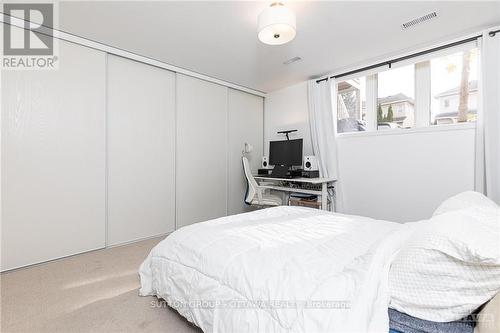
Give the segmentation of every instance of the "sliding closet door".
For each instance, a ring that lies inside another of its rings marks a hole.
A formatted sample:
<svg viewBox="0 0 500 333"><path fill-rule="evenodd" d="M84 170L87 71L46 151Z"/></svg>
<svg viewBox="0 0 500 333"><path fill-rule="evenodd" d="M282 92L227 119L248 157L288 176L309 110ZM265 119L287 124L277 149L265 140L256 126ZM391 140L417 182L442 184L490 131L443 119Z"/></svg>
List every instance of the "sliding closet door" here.
<svg viewBox="0 0 500 333"><path fill-rule="evenodd" d="M246 211L249 207L244 202L244 196L247 188L241 160L242 151L246 142L253 146L253 151L246 155L250 163L253 172L256 173L261 163L263 140L263 98L236 90L229 89L228 102L228 176L228 214L236 214Z"/></svg>
<svg viewBox="0 0 500 333"><path fill-rule="evenodd" d="M171 232L175 229L175 74L171 72L141 63L110 55L108 59L108 236L108 244L112 245Z"/></svg>
<svg viewBox="0 0 500 333"><path fill-rule="evenodd" d="M2 192L1 269L5 270L73 254L105 246L105 53L62 41L59 41L59 69L42 71L30 70L2 71L2 143Z"/></svg>
<svg viewBox="0 0 500 333"><path fill-rule="evenodd" d="M197 222L226 215L227 207L227 88L222 86L194 78L178 74L177 79L177 179L176 183L177 193L177 228Z"/></svg>

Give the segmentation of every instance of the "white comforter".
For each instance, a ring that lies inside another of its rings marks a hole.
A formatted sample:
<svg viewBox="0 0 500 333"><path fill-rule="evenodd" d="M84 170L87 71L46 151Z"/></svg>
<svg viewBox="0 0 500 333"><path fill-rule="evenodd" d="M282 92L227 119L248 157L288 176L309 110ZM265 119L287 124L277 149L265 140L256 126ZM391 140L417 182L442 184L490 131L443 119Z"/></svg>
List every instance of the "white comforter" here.
<svg viewBox="0 0 500 333"><path fill-rule="evenodd" d="M305 208L283 206L213 220L185 227L173 233L155 247L140 267L141 295L155 295L164 299L183 316L207 332L366 332L371 331L388 332L388 272L390 263L397 251L412 232L413 224L405 225L355 216L337 214Z"/></svg>

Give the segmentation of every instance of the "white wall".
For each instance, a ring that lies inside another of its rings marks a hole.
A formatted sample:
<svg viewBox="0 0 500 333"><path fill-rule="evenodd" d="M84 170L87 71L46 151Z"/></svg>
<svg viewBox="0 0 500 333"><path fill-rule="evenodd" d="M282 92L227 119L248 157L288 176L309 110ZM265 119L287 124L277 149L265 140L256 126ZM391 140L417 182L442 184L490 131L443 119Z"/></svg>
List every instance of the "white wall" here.
<svg viewBox="0 0 500 333"><path fill-rule="evenodd" d="M339 157L339 173L343 186L345 212L349 213L402 222L427 218L442 200L458 192L474 189L474 128L469 125L446 130L425 129L421 130L410 130L400 134L384 133L367 133L347 135L338 139ZM308 120L307 97L307 84L305 82L268 94L265 101L265 147L267 153L269 140L276 140L275 129L294 127L300 130L300 135L304 137L304 155L311 152L310 134Z"/></svg>
<svg viewBox="0 0 500 333"><path fill-rule="evenodd" d="M264 154L268 156L269 148L269 140L283 140L285 135L278 135L277 131L293 129L297 129L299 131L291 134L290 138L304 138L304 155L312 155L312 150L309 125L308 121L307 82L303 82L296 85L291 86L281 90L276 91L267 95L265 99L264 114Z"/></svg>
<svg viewBox="0 0 500 333"><path fill-rule="evenodd" d="M339 174L343 185L343 197L346 213L363 215L381 219L397 221L413 221L429 217L438 205L445 199L464 190L474 190L474 146L475 130L472 126L466 129L457 126L456 129L435 131L435 128L410 133L371 135L356 135L340 137L338 141Z"/></svg>

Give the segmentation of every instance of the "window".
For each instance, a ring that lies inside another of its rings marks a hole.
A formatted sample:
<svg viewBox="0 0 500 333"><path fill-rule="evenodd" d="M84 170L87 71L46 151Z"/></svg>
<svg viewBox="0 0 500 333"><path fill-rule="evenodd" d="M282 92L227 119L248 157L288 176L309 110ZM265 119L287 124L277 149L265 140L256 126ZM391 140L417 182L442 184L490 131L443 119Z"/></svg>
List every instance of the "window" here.
<svg viewBox="0 0 500 333"><path fill-rule="evenodd" d="M439 125L472 122L476 120L478 97L479 53L475 43L469 43L423 55L419 55L419 59L404 59L405 63L393 63L393 66L383 65L376 69L371 68L368 75L346 80L337 82L337 133L367 131L404 129L416 127L427 127L431 125Z"/></svg>
<svg viewBox="0 0 500 333"><path fill-rule="evenodd" d="M478 48L474 48L444 56L435 58L430 61L431 71L431 124L436 125L475 121L477 113L478 93Z"/></svg>
<svg viewBox="0 0 500 333"><path fill-rule="evenodd" d="M378 73L378 87L377 110L377 129L403 128L410 128L414 126L415 84L415 72L414 65L402 67L393 69Z"/></svg>
<svg viewBox="0 0 500 333"><path fill-rule="evenodd" d="M341 133L357 131L365 131L366 123L365 119L366 113L366 78L364 77L348 80L338 83L337 87L338 91L337 98L337 132Z"/></svg>

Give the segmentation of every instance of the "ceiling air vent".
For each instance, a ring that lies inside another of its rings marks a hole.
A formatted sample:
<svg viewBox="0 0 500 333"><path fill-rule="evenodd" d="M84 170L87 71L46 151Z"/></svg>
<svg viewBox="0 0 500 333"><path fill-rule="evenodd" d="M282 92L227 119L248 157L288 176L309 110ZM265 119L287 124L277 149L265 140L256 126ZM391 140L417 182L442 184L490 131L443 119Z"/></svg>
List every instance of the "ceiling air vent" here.
<svg viewBox="0 0 500 333"><path fill-rule="evenodd" d="M402 24L402 27L404 30L410 28L414 26L430 20L435 18L438 16L436 12L432 12L432 13L427 14L418 18L412 20Z"/></svg>
<svg viewBox="0 0 500 333"><path fill-rule="evenodd" d="M303 59L300 57L296 57L289 59L282 63L285 65L288 65L298 61L300 61Z"/></svg>

